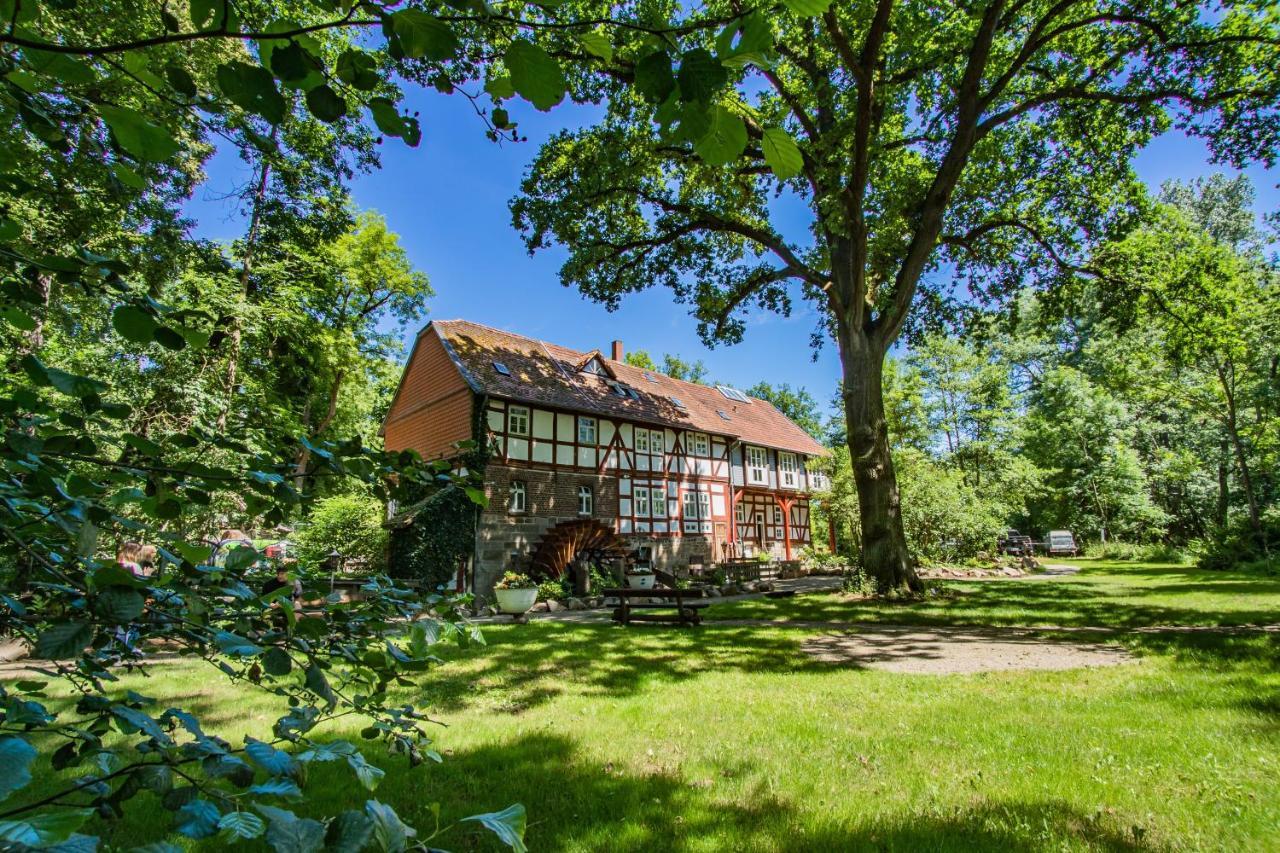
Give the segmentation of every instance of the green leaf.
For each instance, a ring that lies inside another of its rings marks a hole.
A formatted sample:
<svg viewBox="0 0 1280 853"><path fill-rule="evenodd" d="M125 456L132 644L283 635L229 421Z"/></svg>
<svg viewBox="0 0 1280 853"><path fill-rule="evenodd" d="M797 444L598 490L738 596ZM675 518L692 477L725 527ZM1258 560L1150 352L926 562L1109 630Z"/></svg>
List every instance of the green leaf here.
<svg viewBox="0 0 1280 853"><path fill-rule="evenodd" d="M84 622L67 622L53 625L38 636L32 655L37 658L54 660L71 658L79 655L92 639L93 633L92 625Z"/></svg>
<svg viewBox="0 0 1280 853"><path fill-rule="evenodd" d="M379 85L381 78L377 72L377 64L375 58L370 54L362 50L352 48L342 52L337 61L335 71L340 80L362 91L371 91Z"/></svg>
<svg viewBox="0 0 1280 853"><path fill-rule="evenodd" d="M382 133L394 137L403 136L407 130L405 121L393 103L385 98L373 98L368 102L368 107L376 125Z"/></svg>
<svg viewBox="0 0 1280 853"><path fill-rule="evenodd" d="M168 745L172 743L172 739L167 735L156 720L144 712L125 705L111 705L110 711L123 725L124 730L130 733L137 731L142 733L162 744Z"/></svg>
<svg viewBox="0 0 1280 853"><path fill-rule="evenodd" d="M326 833L325 848L328 853L359 853L369 844L374 832L374 822L364 813L352 809L340 814L330 822Z"/></svg>
<svg viewBox="0 0 1280 853"><path fill-rule="evenodd" d="M225 560L225 566L228 571L237 572L249 568L260 560L261 556L257 550L247 545L242 545L229 551Z"/></svg>
<svg viewBox="0 0 1280 853"><path fill-rule="evenodd" d="M787 131L781 128L766 128L762 135L762 148L766 162L778 178L786 180L799 174L803 168L803 158L799 148Z"/></svg>
<svg viewBox="0 0 1280 853"><path fill-rule="evenodd" d="M745 126L741 118L723 106L715 105L709 110L710 124L708 131L694 143L695 152L708 164L716 166L725 165L737 159L745 149L747 142L747 134Z"/></svg>
<svg viewBox="0 0 1280 853"><path fill-rule="evenodd" d="M0 821L0 841L7 841L34 847L47 847L59 844L67 840L93 813L93 809L63 809L31 815L22 820Z"/></svg>
<svg viewBox="0 0 1280 853"><path fill-rule="evenodd" d="M250 737L245 738L245 752L252 761L273 776L280 776L293 773L297 765L292 756L266 743Z"/></svg>
<svg viewBox="0 0 1280 853"><path fill-rule="evenodd" d="M637 91L650 102L655 104L665 102L677 85L670 55L664 51L657 51L646 56L636 63L634 74L634 81Z"/></svg>
<svg viewBox="0 0 1280 853"><path fill-rule="evenodd" d="M541 111L546 111L560 103L564 96L568 85L562 70L557 62L540 47L525 39L515 39L510 44L505 55L505 64L510 74L514 90Z"/></svg>
<svg viewBox="0 0 1280 853"><path fill-rule="evenodd" d="M146 182L138 172L131 168L122 161L117 161L111 165L112 172L119 181L123 184L134 189L143 189L147 186Z"/></svg>
<svg viewBox="0 0 1280 853"><path fill-rule="evenodd" d="M151 122L142 114L130 108L99 104L96 109L110 129L118 145L125 151L139 160L156 162L166 160L178 151L180 146L167 130Z"/></svg>
<svg viewBox="0 0 1280 853"><path fill-rule="evenodd" d="M411 838L416 837L416 830L404 824L392 807L375 800L368 800L366 804L366 813L373 823L373 832L378 848L386 853L404 853Z"/></svg>
<svg viewBox="0 0 1280 853"><path fill-rule="evenodd" d="M194 839L207 838L217 834L221 818L220 810L212 802L202 799L194 799L181 807L176 815L178 822L176 829L180 833Z"/></svg>
<svg viewBox="0 0 1280 853"><path fill-rule="evenodd" d="M611 41L607 34L597 31L591 31L578 36L579 41L587 52L608 62L613 62L614 49Z"/></svg>
<svg viewBox="0 0 1280 853"><path fill-rule="evenodd" d="M395 33L399 38L405 55L409 58L423 58L440 61L453 58L458 52L459 42L457 37L449 26L433 16L418 9L409 8L393 13L391 17Z"/></svg>
<svg viewBox="0 0 1280 853"><path fill-rule="evenodd" d="M318 665L313 664L306 667L304 683L307 689L325 701L328 709L332 710L336 704L337 700L323 672Z"/></svg>
<svg viewBox="0 0 1280 853"><path fill-rule="evenodd" d="M704 48L694 48L683 55L677 78L680 86L681 100L686 102L694 101L708 104L728 79L728 72L716 57Z"/></svg>
<svg viewBox="0 0 1280 853"><path fill-rule="evenodd" d="M109 388L106 384L91 378L68 373L57 368L46 367L34 354L28 354L21 360L21 365L32 381L41 386L50 386L67 395L82 398L98 396Z"/></svg>
<svg viewBox="0 0 1280 853"><path fill-rule="evenodd" d="M337 121L347 114L347 103L327 84L314 87L307 92L305 98L308 109L316 118L324 122L331 123Z"/></svg>
<svg viewBox="0 0 1280 853"><path fill-rule="evenodd" d="M527 849L523 839L526 827L526 810L522 804L514 804L501 811L475 815L462 819L466 821L477 821L496 834L501 841L518 853L524 853Z"/></svg>
<svg viewBox="0 0 1280 853"><path fill-rule="evenodd" d="M250 788L247 793L268 796L278 796L293 799L299 798L303 795L297 783L290 779L276 778L254 785Z"/></svg>
<svg viewBox="0 0 1280 853"><path fill-rule="evenodd" d="M180 65L171 62L164 67L165 78L174 90L185 97L194 98L198 93L196 83L188 71Z"/></svg>
<svg viewBox="0 0 1280 853"><path fill-rule="evenodd" d="M218 821L219 837L223 842L232 842L256 838L263 834L265 827L264 821L254 813L243 811L225 813Z"/></svg>
<svg viewBox="0 0 1280 853"><path fill-rule="evenodd" d="M37 326L36 321L28 314L15 306L10 305L5 307L0 313L9 324L22 331L33 331Z"/></svg>
<svg viewBox="0 0 1280 853"><path fill-rule="evenodd" d="M222 653L235 657L243 657L256 655L262 653L262 648L245 638L227 631L218 631L215 635L215 643Z"/></svg>
<svg viewBox="0 0 1280 853"><path fill-rule="evenodd" d="M265 652L261 659L261 663L266 673L275 676L287 675L292 670L292 660L286 651L278 647L272 647Z"/></svg>
<svg viewBox="0 0 1280 853"><path fill-rule="evenodd" d="M515 90L509 75L490 76L485 83L484 89L491 97L497 101L505 100L514 96Z"/></svg>
<svg viewBox="0 0 1280 853"><path fill-rule="evenodd" d="M142 344L150 344L154 339L158 324L150 314L135 306L129 305L123 305L116 308L112 315L112 324L117 333L129 341Z"/></svg>
<svg viewBox="0 0 1280 853"><path fill-rule="evenodd" d="M267 52L270 70L283 82L294 83L305 80L320 69L321 65L298 41L290 39L282 44L273 40L271 50Z"/></svg>
<svg viewBox="0 0 1280 853"><path fill-rule="evenodd" d="M108 621L115 624L126 624L139 618L143 613L145 601L141 593L134 589L114 586L102 591L97 597L95 611Z"/></svg>
<svg viewBox="0 0 1280 853"><path fill-rule="evenodd" d="M820 15L826 12L831 4L832 0L782 0L782 4L791 11L797 15L803 17L811 17Z"/></svg>
<svg viewBox="0 0 1280 853"><path fill-rule="evenodd" d="M260 66L238 61L232 61L219 66L216 75L219 87L229 100L247 111L258 114L273 124L278 124L283 120L286 109L286 102L276 87L275 82L270 72Z"/></svg>
<svg viewBox="0 0 1280 853"><path fill-rule="evenodd" d="M385 776L385 771L378 767L369 763L359 754L348 756L348 763L352 768L362 785L370 792L374 791Z"/></svg>
<svg viewBox="0 0 1280 853"><path fill-rule="evenodd" d="M94 83L97 79L97 74L93 67L82 60L70 55L27 48L24 52L25 64L34 72L54 78L65 85L81 86Z"/></svg>
<svg viewBox="0 0 1280 853"><path fill-rule="evenodd" d="M221 16L225 0L190 0L190 20L197 31L213 28L221 23Z"/></svg>
<svg viewBox="0 0 1280 853"><path fill-rule="evenodd" d="M255 804L255 808L267 818L268 826L265 836L267 842L275 853L313 853L323 848L325 837L325 828L320 822L310 819L301 819L287 810L261 804Z"/></svg>
<svg viewBox="0 0 1280 853"><path fill-rule="evenodd" d="M37 754L35 748L21 738L6 736L0 738L0 802L15 791L25 787L33 780L29 768Z"/></svg>

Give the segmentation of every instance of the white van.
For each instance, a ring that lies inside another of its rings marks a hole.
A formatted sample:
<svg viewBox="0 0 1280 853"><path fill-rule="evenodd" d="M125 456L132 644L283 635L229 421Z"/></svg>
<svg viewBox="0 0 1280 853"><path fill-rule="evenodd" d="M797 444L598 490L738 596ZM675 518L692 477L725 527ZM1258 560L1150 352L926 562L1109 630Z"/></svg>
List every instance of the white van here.
<svg viewBox="0 0 1280 853"><path fill-rule="evenodd" d="M1076 544L1072 532L1065 530L1053 530L1048 533L1045 544L1046 552L1050 555L1061 555L1076 556L1079 550Z"/></svg>

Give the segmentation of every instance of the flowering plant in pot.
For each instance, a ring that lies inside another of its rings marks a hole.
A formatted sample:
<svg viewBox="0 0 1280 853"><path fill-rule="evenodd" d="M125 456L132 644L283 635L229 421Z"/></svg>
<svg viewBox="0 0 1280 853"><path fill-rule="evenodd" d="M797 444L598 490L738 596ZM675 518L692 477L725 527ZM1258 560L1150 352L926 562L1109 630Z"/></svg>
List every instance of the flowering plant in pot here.
<svg viewBox="0 0 1280 853"><path fill-rule="evenodd" d="M508 570L495 585L494 590L498 608L502 613L517 614L526 613L535 603L537 596L537 587L531 579L526 575Z"/></svg>
<svg viewBox="0 0 1280 853"><path fill-rule="evenodd" d="M655 584L656 577L653 571L646 566L644 567L634 567L628 568L625 572L626 582L628 587L634 589L652 589Z"/></svg>

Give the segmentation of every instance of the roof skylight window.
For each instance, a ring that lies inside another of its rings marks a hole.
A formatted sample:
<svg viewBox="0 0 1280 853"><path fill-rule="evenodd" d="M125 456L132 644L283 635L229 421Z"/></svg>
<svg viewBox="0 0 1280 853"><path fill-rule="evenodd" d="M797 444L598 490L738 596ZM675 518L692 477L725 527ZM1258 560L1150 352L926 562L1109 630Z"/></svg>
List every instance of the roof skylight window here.
<svg viewBox="0 0 1280 853"><path fill-rule="evenodd" d="M723 410L717 410L717 415L725 421L731 421L731 417Z"/></svg>
<svg viewBox="0 0 1280 853"><path fill-rule="evenodd" d="M749 403L749 398L739 390L727 386L717 385L717 389L728 399L743 403Z"/></svg>
<svg viewBox="0 0 1280 853"><path fill-rule="evenodd" d="M492 365L496 372L505 376L510 376L511 374L507 366L503 362L493 361Z"/></svg>
<svg viewBox="0 0 1280 853"><path fill-rule="evenodd" d="M676 407L683 410L687 408L682 400L678 397L672 396L670 399Z"/></svg>

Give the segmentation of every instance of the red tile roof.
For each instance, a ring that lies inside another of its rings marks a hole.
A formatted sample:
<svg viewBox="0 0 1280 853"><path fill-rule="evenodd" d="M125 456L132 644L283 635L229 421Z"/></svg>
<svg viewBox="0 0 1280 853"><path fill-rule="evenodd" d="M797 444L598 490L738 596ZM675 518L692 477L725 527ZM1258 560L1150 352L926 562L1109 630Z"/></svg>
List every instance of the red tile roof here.
<svg viewBox="0 0 1280 853"><path fill-rule="evenodd" d="M475 391L506 399L560 409L736 437L744 442L816 456L827 452L823 446L767 401L751 398L747 404L727 398L717 388L679 380L606 358L598 352L586 353L463 320L434 321L429 325L440 337ZM608 383L610 378L577 371L594 354L619 381L637 390L640 399L619 396ZM494 366L495 361L504 365L511 375L502 375Z"/></svg>

